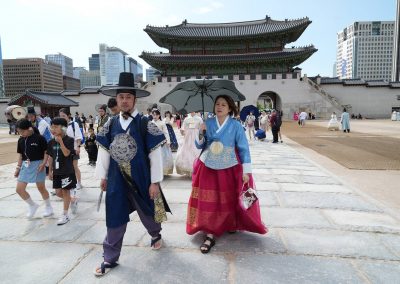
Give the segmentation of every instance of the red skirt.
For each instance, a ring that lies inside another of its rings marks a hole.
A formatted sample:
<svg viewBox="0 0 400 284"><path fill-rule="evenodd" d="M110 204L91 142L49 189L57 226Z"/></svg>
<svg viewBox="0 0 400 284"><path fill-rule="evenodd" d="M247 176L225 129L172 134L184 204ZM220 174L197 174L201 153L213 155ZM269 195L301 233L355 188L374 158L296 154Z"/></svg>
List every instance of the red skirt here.
<svg viewBox="0 0 400 284"><path fill-rule="evenodd" d="M247 231L262 234L266 234L268 231L261 219L259 201L257 201L247 210L240 205L240 199L243 183L242 181L243 171L241 163L231 168L220 170L214 170L206 167L203 162L197 160L194 166L194 170L192 178L192 191L188 206L187 223L186 229L187 233L191 235L197 232L202 231L209 234L220 236L224 233L230 231ZM253 180L250 175L250 185L253 185Z"/></svg>

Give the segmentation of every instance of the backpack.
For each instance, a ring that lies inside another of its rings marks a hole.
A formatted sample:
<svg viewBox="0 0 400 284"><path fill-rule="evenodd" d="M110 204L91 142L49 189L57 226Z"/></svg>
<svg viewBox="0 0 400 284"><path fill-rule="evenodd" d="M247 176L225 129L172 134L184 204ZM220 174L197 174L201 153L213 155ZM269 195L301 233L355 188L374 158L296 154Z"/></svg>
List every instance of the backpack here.
<svg viewBox="0 0 400 284"><path fill-rule="evenodd" d="M81 140L81 145L85 144L85 137L82 132L80 128L79 131L81 131L81 134L83 138ZM71 124L73 131L75 137L75 122L72 122Z"/></svg>

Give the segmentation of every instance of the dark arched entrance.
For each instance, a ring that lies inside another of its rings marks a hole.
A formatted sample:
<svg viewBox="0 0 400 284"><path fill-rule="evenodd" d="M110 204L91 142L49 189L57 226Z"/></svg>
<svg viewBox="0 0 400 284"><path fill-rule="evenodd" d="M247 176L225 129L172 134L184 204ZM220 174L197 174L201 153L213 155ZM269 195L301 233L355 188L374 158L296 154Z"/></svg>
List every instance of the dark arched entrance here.
<svg viewBox="0 0 400 284"><path fill-rule="evenodd" d="M268 91L263 93L258 97L257 102L257 106L258 108L269 109L274 109L281 110L282 105L281 100L278 94L274 92L270 91Z"/></svg>

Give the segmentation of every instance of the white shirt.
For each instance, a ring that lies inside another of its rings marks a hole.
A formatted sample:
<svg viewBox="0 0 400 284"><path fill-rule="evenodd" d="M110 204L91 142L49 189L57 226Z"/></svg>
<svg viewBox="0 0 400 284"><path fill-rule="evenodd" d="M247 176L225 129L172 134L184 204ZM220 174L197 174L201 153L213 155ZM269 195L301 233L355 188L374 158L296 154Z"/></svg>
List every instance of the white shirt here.
<svg viewBox="0 0 400 284"><path fill-rule="evenodd" d="M159 147L153 151L149 155L150 162L151 182L153 183L162 182L163 178L162 156L161 147ZM111 158L109 152L102 147L99 147L97 160L95 172L95 177L102 179L107 179L110 161ZM123 129L126 130L129 125L133 119L130 116L128 119L124 119L121 112L119 116L119 121ZM138 115L138 111L136 109L131 113L132 117L136 117Z"/></svg>
<svg viewBox="0 0 400 284"><path fill-rule="evenodd" d="M79 147L78 146L78 142L76 141L81 141L83 138L82 134L79 127L78 123L75 122L69 122L68 127L66 133L68 137L74 138L74 148L76 151ZM75 128L75 133L72 126L72 123L74 124Z"/></svg>
<svg viewBox="0 0 400 284"><path fill-rule="evenodd" d="M299 116L300 121L301 120L303 120L307 119L308 115L306 112L301 112Z"/></svg>

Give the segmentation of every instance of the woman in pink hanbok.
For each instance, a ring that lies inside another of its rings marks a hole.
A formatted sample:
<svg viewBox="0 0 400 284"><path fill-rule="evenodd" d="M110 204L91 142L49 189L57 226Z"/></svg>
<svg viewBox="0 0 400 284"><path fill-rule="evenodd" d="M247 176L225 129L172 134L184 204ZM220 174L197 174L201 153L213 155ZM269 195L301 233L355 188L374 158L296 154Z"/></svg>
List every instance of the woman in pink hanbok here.
<svg viewBox="0 0 400 284"><path fill-rule="evenodd" d="M203 120L192 111L184 120L181 126L181 133L184 137L183 144L179 148L177 155L175 164L176 168L176 172L181 175L192 176L194 160L200 155L200 150L196 148L195 142L195 138L198 137L200 127L203 122Z"/></svg>

